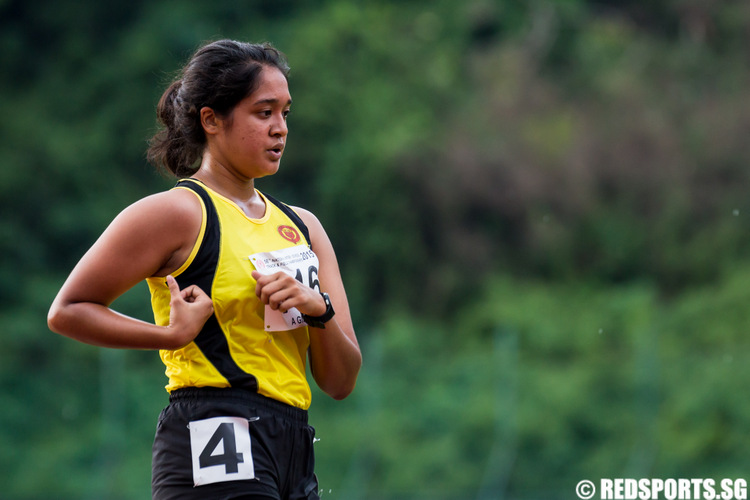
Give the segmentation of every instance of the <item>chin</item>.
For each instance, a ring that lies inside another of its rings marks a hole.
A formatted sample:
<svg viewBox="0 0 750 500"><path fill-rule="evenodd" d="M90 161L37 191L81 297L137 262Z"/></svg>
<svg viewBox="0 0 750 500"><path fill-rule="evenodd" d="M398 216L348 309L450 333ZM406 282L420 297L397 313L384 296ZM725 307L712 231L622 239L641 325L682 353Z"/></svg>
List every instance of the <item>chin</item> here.
<svg viewBox="0 0 750 500"><path fill-rule="evenodd" d="M276 163L263 169L257 176L258 178L263 177L264 177L276 174L278 171L280 166L279 162L276 162Z"/></svg>

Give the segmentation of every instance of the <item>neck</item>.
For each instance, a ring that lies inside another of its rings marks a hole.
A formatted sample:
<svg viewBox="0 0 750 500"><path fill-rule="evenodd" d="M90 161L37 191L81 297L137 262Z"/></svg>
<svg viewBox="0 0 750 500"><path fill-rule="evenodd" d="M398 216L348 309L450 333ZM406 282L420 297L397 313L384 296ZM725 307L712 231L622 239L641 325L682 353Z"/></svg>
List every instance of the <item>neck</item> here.
<svg viewBox="0 0 750 500"><path fill-rule="evenodd" d="M216 165L207 158L205 156L201 166L198 170L192 177L202 182L214 191L237 204L240 209L249 217L254 218L261 218L265 212L265 203L255 190L254 182L254 178L240 178L228 170Z"/></svg>

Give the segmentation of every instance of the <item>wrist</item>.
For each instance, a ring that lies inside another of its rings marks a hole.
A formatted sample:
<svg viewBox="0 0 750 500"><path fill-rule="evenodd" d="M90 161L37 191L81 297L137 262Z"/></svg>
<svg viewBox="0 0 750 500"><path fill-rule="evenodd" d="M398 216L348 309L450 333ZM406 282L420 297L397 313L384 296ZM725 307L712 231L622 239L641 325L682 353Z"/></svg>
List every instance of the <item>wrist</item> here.
<svg viewBox="0 0 750 500"><path fill-rule="evenodd" d="M196 334L189 329L180 327L173 324L162 326L163 337L162 344L158 349L173 350L179 349L184 347L194 340Z"/></svg>
<svg viewBox="0 0 750 500"><path fill-rule="evenodd" d="M302 313L301 315L303 319L308 326L319 328L325 328L325 324L333 318L335 314L328 294L321 292L320 294L326 306L325 310L322 315L313 316Z"/></svg>

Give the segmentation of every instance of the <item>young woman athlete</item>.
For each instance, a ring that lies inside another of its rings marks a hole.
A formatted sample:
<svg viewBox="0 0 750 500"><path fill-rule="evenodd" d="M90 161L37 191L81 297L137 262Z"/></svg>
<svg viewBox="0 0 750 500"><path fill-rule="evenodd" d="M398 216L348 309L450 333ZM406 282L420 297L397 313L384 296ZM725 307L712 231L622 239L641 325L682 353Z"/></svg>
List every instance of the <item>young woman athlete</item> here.
<svg viewBox="0 0 750 500"><path fill-rule="evenodd" d="M334 250L320 222L308 211L288 206L255 189L255 179L276 173L287 141L287 116L292 102L287 82L288 68L284 56L270 45L221 40L200 47L159 101L157 113L163 127L152 139L148 158L158 166L165 167L179 179L176 188L141 199L121 212L74 268L51 306L47 323L53 331L93 345L115 348L159 349L168 376L169 403L159 417L153 448L152 487L153 499L318 499L312 446L314 431L306 422L311 396L305 370L308 356L313 377L322 390L337 400L348 396L354 388L362 360ZM109 307L116 298L145 278L150 288L155 324L119 314Z"/></svg>

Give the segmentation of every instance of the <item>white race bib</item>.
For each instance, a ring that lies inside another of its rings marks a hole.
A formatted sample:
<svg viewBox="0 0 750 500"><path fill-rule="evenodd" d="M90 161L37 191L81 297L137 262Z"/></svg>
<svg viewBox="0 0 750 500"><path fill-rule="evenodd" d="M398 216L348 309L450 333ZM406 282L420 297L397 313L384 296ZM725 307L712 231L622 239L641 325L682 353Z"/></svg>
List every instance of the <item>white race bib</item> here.
<svg viewBox="0 0 750 500"><path fill-rule="evenodd" d="M319 261L315 253L308 247L304 245L299 245L278 250L253 254L249 258L257 271L266 276L274 274L281 271L309 287L320 291L318 276ZM272 309L267 305L265 309L265 331L285 331L297 328L306 324L297 308L291 308L284 313Z"/></svg>
<svg viewBox="0 0 750 500"><path fill-rule="evenodd" d="M195 421L189 423L194 485L197 486L219 482L254 479L254 467L252 455L248 420L240 417L216 417L203 420Z"/></svg>

